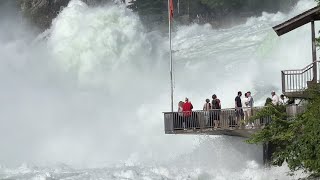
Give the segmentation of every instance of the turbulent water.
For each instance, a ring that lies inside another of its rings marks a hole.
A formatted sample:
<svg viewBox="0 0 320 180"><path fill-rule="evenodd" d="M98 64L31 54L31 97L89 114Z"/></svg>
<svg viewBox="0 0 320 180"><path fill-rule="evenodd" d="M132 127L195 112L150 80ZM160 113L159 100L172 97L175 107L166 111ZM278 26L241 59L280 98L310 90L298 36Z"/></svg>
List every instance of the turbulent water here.
<svg viewBox="0 0 320 180"><path fill-rule="evenodd" d="M110 4L100 7L89 7L78 0L73 0L55 19L50 29L39 35L35 29L28 25L24 19L6 7L0 7L1 23L0 35L0 83L1 121L0 130L0 179L9 179L291 179L305 176L301 174L288 178L286 167L266 169L261 165L262 151L260 146L253 146L243 143L243 139L228 137L209 137L164 135L163 128L162 112L170 109L168 46L168 37L159 31L147 32L141 23L138 16L121 6ZM302 0L287 14L280 13L272 14L264 13L259 17L251 17L243 24L227 29L218 29L209 25L174 26L173 38L175 85L175 103L188 96L196 109L200 109L205 99L216 93L221 100L223 107L232 107L234 97L239 90L252 92L257 105L261 105L272 89L280 92L280 69L301 68L311 62L310 26L303 27L279 38L273 31L271 27L316 5L312 0Z"/></svg>

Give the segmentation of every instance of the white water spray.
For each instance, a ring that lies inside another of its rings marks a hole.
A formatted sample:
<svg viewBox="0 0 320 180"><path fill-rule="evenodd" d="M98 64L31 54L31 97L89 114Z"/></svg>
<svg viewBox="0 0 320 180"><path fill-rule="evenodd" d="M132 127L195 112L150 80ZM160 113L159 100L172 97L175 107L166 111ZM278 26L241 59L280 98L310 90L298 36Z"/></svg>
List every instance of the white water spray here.
<svg viewBox="0 0 320 180"><path fill-rule="evenodd" d="M255 162L260 153L257 147L245 145L238 139L218 137L200 143L198 137L188 136L164 136L161 112L170 110L167 39L158 32L146 32L135 14L124 8L112 5L92 8L77 0L73 0L55 19L44 40L29 44L36 37L24 26L10 22L12 32L0 30L0 52L3 56L0 67L1 89L0 99L2 103L0 134L1 147L0 162L8 166L25 162L39 165L66 162L74 167L103 166L113 166L102 170L77 170L53 167L39 170L26 166L13 170L2 168L3 175L13 176L19 174L24 177L29 173L33 177L63 176L58 172L68 172L71 177L76 176L81 180L89 177L141 179L145 178L158 179L164 178L179 179L196 178L211 179L263 179L273 173L274 178L285 178L286 167L269 171L262 168ZM309 27L304 27L279 39L272 30L272 26L313 6L312 1L303 0L288 14L264 14L260 17L249 18L245 24L228 29L216 30L209 25L195 25L177 27L173 40L175 67L176 102L188 95L196 109L200 109L204 100L215 92L222 101L224 107L232 107L235 94L239 90L252 90L257 103L262 102L272 89L280 90L280 69L299 68L311 62ZM3 25L5 20L0 20Z"/></svg>

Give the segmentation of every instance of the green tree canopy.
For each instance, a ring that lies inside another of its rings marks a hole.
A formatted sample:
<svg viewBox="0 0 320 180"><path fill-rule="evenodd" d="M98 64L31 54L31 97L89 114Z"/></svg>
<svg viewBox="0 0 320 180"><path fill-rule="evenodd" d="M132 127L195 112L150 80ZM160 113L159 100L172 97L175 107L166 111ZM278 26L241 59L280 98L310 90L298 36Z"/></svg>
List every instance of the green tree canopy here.
<svg viewBox="0 0 320 180"><path fill-rule="evenodd" d="M320 86L318 85L307 91L309 97L307 100L306 111L293 119L287 119L284 106L274 106L270 105L253 118L257 118L272 115L272 122L262 130L251 137L247 142L256 144L263 143L272 143L275 147L275 151L272 156L272 164L281 166L285 161L287 164L291 171L304 170L318 176L320 175L320 102Z"/></svg>

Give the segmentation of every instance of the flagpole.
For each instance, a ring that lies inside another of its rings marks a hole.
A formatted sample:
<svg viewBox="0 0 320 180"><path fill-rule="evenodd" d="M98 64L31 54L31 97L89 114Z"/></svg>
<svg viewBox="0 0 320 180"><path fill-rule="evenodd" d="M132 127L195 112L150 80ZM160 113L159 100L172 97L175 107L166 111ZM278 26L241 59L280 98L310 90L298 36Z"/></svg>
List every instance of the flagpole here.
<svg viewBox="0 0 320 180"><path fill-rule="evenodd" d="M168 0L168 11L169 27L169 41L170 57L170 73L171 89L171 111L173 114L173 67L172 52L172 48L171 31L171 22L172 18L171 5L170 0Z"/></svg>

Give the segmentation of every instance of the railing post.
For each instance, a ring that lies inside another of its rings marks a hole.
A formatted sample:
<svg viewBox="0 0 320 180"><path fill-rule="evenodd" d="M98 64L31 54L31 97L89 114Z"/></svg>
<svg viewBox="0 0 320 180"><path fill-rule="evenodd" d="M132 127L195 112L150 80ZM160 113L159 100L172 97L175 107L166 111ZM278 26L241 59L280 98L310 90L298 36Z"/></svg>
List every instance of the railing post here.
<svg viewBox="0 0 320 180"><path fill-rule="evenodd" d="M281 71L282 77L282 92L285 93L285 76L284 71Z"/></svg>
<svg viewBox="0 0 320 180"><path fill-rule="evenodd" d="M312 42L312 56L313 60L312 58L313 64L313 77L312 81L315 83L317 83L317 66L316 59L317 61L316 52L316 45L315 30L315 26L314 21L311 21Z"/></svg>

